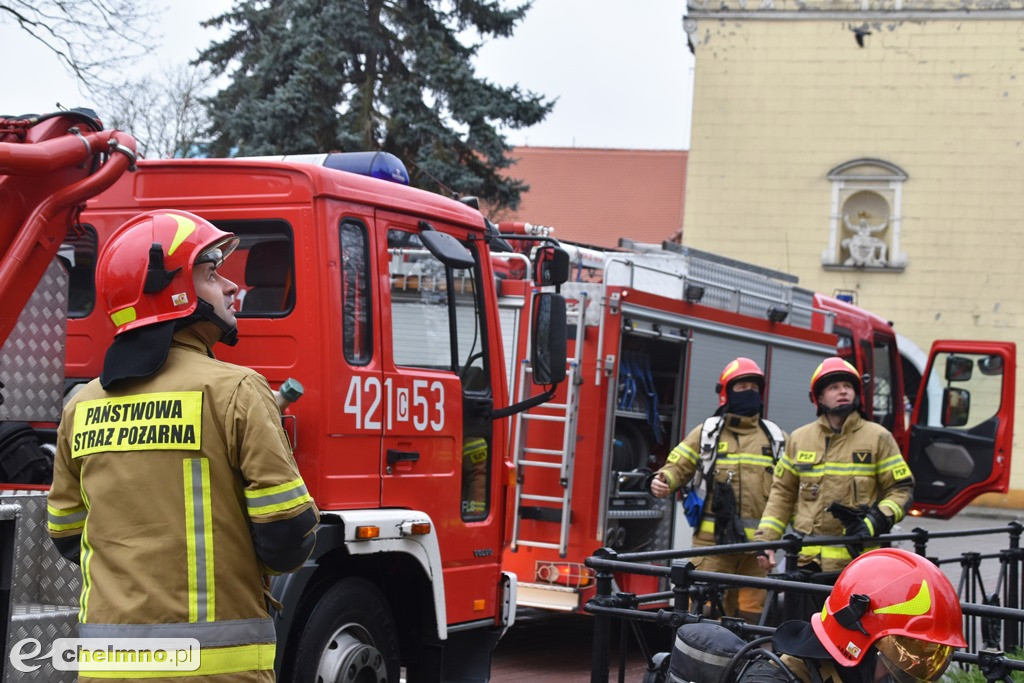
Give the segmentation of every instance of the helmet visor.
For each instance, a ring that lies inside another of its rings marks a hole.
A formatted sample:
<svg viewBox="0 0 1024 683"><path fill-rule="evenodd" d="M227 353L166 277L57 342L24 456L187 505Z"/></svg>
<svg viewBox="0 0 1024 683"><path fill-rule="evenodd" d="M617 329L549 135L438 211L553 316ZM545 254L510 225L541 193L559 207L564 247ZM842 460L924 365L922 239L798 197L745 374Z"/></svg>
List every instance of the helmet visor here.
<svg viewBox="0 0 1024 683"><path fill-rule="evenodd" d="M205 263L212 263L218 269L237 247L239 243L239 239L233 235L229 235L216 242L202 252L195 260L193 266Z"/></svg>
<svg viewBox="0 0 1024 683"><path fill-rule="evenodd" d="M925 641L899 635L889 635L880 639L874 644L883 663L896 680L902 683L911 683L915 681L936 681L942 676L951 661L954 648L949 645Z"/></svg>

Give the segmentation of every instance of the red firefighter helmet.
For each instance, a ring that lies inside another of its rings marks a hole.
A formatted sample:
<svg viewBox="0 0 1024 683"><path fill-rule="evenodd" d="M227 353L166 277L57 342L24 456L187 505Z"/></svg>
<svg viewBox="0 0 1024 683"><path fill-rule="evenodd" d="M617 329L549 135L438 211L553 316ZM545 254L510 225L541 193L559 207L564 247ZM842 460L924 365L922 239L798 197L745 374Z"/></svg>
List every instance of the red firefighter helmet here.
<svg viewBox="0 0 1024 683"><path fill-rule="evenodd" d="M732 384L740 380L747 380L756 382L759 388L759 392L763 395L765 387L765 375L756 362L748 358L738 357L727 364L721 374L715 389L719 394L719 406L724 405L727 401L727 396L729 388Z"/></svg>
<svg viewBox="0 0 1024 683"><path fill-rule="evenodd" d="M827 358L820 363L812 375L810 383L810 400L818 408L818 395L830 383L841 380L846 380L851 383L858 398L861 394L861 378L855 366L838 356Z"/></svg>
<svg viewBox="0 0 1024 683"><path fill-rule="evenodd" d="M233 251L239 242L235 235L220 230L207 221L188 212L176 210L160 210L141 214L124 223L110 239L99 256L97 267L97 285L106 313L116 327L115 335L137 328L186 317L195 311L197 303L192 274L193 267L199 260L219 263Z"/></svg>
<svg viewBox="0 0 1024 683"><path fill-rule="evenodd" d="M820 614L811 617L811 625L820 642L838 663L847 667L859 664L871 646L875 646L883 662L899 681L919 680L926 681L938 680L951 659L953 648L966 646L962 631L962 611L955 589L947 577L930 560L901 549L881 548L859 555L841 572Z"/></svg>

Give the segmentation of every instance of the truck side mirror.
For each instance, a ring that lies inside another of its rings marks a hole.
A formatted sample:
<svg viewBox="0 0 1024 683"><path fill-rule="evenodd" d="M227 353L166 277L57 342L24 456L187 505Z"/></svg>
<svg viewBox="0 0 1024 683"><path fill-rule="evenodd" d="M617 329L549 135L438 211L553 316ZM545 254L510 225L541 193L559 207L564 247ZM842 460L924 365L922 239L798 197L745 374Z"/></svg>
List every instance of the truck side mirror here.
<svg viewBox="0 0 1024 683"><path fill-rule="evenodd" d="M558 247L546 246L538 250L535 280L539 286L546 286L550 285L557 286L566 282L569 278L569 256L567 251Z"/></svg>
<svg viewBox="0 0 1024 683"><path fill-rule="evenodd" d="M474 267L475 261L471 252L453 236L436 230L428 223L421 221L420 226L422 230L419 235L421 242L428 252L449 268L466 269Z"/></svg>
<svg viewBox="0 0 1024 683"><path fill-rule="evenodd" d="M942 426L947 427L961 427L967 424L970 408L970 392L965 389L948 387L943 389L942 404Z"/></svg>
<svg viewBox="0 0 1024 683"><path fill-rule="evenodd" d="M540 385L553 385L564 381L566 376L567 344L567 323L565 298L560 295L552 293L539 293L534 298L531 359L533 372L533 383Z"/></svg>
<svg viewBox="0 0 1024 683"><path fill-rule="evenodd" d="M977 365L980 372L986 376L997 376L1003 374L1003 357L996 355L990 355L983 358L979 359Z"/></svg>
<svg viewBox="0 0 1024 683"><path fill-rule="evenodd" d="M945 372L945 379L950 382L957 381L965 381L970 380L972 373L974 363L972 359L962 356L951 355L947 356Z"/></svg>

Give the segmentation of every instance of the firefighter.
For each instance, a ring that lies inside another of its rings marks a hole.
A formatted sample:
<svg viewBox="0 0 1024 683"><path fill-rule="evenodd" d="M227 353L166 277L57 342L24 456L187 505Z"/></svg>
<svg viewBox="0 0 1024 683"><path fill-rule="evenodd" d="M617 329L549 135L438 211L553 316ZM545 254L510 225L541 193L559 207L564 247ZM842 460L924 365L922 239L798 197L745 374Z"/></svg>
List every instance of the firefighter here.
<svg viewBox="0 0 1024 683"><path fill-rule="evenodd" d="M255 371L216 360L211 350L217 342L238 342L233 304L237 287L220 273L219 268L239 243L236 237L187 212L168 210L140 214L121 227L102 250L97 265L97 286L106 312L117 329L100 377L87 385L66 405L58 431L54 479L48 502L49 531L60 553L81 565L80 637L108 640L126 638L196 639L200 646L199 669L174 673L175 680L274 681L275 631L268 611L269 575L292 571L305 562L314 544L318 512L298 472L269 383ZM132 680L146 672L102 673Z"/></svg>
<svg viewBox="0 0 1024 683"><path fill-rule="evenodd" d="M820 613L814 613L809 620L784 622L776 631L773 638L774 649L782 654L782 663L804 683L872 683L885 680L894 683L908 683L939 680L949 664L955 648L966 646L962 630L962 611L956 591L947 577L928 559L901 549L881 548L858 555L840 574ZM738 675L737 683L781 683L793 680L774 663L761 659L751 663Z"/></svg>
<svg viewBox="0 0 1024 683"><path fill-rule="evenodd" d="M855 367L840 357L830 357L821 362L811 377L810 397L817 410L818 420L793 431L784 454L777 464L769 498L755 536L759 540L775 540L782 536L788 523L801 535L874 537L887 532L904 517L912 502L913 478L891 433L881 426L866 419L862 411L861 380ZM811 572L836 572L849 564L859 547L851 546L803 546L798 562L799 566Z"/></svg>
<svg viewBox="0 0 1024 683"><path fill-rule="evenodd" d="M475 518L483 517L487 509L486 482L487 468L489 452L488 443L484 438L464 438L462 454L462 513L464 517Z"/></svg>
<svg viewBox="0 0 1024 683"><path fill-rule="evenodd" d="M785 435L777 425L762 418L765 375L753 360L741 357L733 360L723 369L716 388L719 394L719 407L715 415L696 427L669 454L666 465L656 472L650 483L651 494L660 498L685 487L689 522L695 527L693 546L705 546L748 542L752 538L768 497L776 458L782 453ZM694 558L694 565L700 570L764 577L770 566L752 552ZM741 616L749 621L757 621L764 604L764 590L749 588L725 591L723 607L729 616Z"/></svg>

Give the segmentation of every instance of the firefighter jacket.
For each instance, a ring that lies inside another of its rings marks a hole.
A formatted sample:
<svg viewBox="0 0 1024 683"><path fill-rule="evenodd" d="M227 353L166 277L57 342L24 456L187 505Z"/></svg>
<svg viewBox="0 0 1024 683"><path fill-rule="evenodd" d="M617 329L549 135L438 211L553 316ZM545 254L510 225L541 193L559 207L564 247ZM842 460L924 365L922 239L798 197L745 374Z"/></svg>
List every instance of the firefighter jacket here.
<svg viewBox="0 0 1024 683"><path fill-rule="evenodd" d="M693 544L703 546L715 544L714 482L728 483L735 493L740 520L747 538L752 539L769 494L775 462L772 449L772 443L758 416L740 416L726 413L717 440L714 473L708 481L708 489L700 522L694 534ZM695 428L669 454L666 465L659 470L664 476L671 490L676 490L688 484L694 477L701 462L700 445L703 424Z"/></svg>
<svg viewBox="0 0 1024 683"><path fill-rule="evenodd" d="M80 600L80 638L196 638L200 646L200 668L175 681L274 681L275 632L264 593L267 556L259 551L260 534L267 529L286 529L307 541L301 558L291 557L291 571L308 557L318 513L298 471L270 387L259 373L214 359L195 324L176 332L164 366L150 377L122 381L106 392L94 379L65 408L58 432L53 484L48 501L49 532L58 541L79 536L83 585ZM305 520L301 530L294 529L294 520ZM131 672L117 675L135 680Z"/></svg>
<svg viewBox="0 0 1024 683"><path fill-rule="evenodd" d="M890 431L854 412L849 415L838 433L832 429L825 415L793 432L787 444L786 451L776 466L770 496L756 534L758 540L780 539L789 523L801 535L835 536L844 535L844 527L826 508L834 501L849 507L876 505L894 524L903 519L912 502L913 478ZM817 562L823 571L834 571L842 568L852 560L849 550L842 546L804 546L799 563Z"/></svg>

